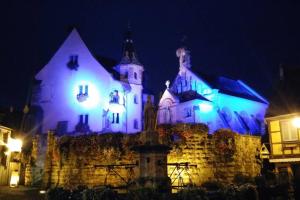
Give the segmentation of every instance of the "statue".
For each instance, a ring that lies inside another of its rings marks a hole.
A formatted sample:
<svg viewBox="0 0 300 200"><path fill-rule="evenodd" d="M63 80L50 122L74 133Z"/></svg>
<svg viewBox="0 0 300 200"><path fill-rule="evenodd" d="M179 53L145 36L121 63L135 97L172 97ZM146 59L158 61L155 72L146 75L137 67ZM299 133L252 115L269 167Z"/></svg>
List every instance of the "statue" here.
<svg viewBox="0 0 300 200"><path fill-rule="evenodd" d="M191 68L190 59L190 51L189 51L184 48L179 48L178 50L177 48L176 54L178 58L179 56L179 60L180 68Z"/></svg>
<svg viewBox="0 0 300 200"><path fill-rule="evenodd" d="M155 127L156 116L155 113L154 106L153 106L151 101L151 97L152 96L148 95L146 104L144 108L144 130L147 131L154 131Z"/></svg>

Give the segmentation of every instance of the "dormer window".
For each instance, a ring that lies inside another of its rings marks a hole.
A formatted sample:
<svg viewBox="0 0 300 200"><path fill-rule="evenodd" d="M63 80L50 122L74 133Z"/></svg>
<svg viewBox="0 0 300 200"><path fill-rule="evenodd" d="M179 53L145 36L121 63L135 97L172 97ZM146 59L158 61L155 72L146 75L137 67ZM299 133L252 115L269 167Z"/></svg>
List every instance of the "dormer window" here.
<svg viewBox="0 0 300 200"><path fill-rule="evenodd" d="M79 66L78 61L78 55L71 55L69 59L69 62L67 64L68 68L70 68L72 70L77 70Z"/></svg>
<svg viewBox="0 0 300 200"><path fill-rule="evenodd" d="M79 85L79 93L77 95L77 100L80 102L86 101L88 97L88 85Z"/></svg>

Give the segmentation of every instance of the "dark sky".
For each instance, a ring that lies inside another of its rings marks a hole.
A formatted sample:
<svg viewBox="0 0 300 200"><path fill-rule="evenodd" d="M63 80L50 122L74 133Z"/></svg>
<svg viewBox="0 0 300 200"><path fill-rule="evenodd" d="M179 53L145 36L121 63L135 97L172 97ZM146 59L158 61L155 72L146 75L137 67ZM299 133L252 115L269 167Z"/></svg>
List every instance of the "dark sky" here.
<svg viewBox="0 0 300 200"><path fill-rule="evenodd" d="M128 21L130 21L134 35L134 40L139 59L144 65L150 80L150 88L157 94L165 88L164 82L168 79L173 80L178 70L178 60L175 54L176 49L181 45L182 38L186 38L185 44L191 50L192 62L192 67L213 74L225 75L234 78L243 80L263 95L269 97L271 85L277 77L279 63L293 64L300 65L300 3L296 0L281 0L277 1L251 0L240 1L186 0L159 1L125 0L116 1L112 0L88 0L56 1L52 0L36 1L11 0L1 4L0 59L1 76L0 81L0 88L1 92L0 105L17 105L21 106L25 103L30 80L35 73L46 64L67 36L68 27L76 24L84 41L93 53L119 60L121 56L123 34L126 30Z"/></svg>

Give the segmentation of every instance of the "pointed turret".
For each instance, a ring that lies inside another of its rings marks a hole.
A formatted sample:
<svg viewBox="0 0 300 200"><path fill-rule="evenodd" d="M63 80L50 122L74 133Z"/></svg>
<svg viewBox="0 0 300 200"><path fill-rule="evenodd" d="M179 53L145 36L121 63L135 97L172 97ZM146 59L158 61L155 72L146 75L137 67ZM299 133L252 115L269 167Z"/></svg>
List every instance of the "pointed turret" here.
<svg viewBox="0 0 300 200"><path fill-rule="evenodd" d="M122 56L122 60L121 58L120 64L133 64L140 65L142 64L138 61L135 50L132 38L132 32L130 27L128 24L128 28L127 31L124 35L123 49Z"/></svg>

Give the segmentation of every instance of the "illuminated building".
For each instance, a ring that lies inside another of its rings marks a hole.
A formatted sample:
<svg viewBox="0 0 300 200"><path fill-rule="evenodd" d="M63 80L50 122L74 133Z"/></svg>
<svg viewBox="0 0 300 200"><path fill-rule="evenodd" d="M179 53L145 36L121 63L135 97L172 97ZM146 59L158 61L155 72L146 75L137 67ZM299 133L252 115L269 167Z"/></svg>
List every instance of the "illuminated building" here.
<svg viewBox="0 0 300 200"><path fill-rule="evenodd" d="M300 158L300 113L291 113L293 114L288 114L271 117L267 118L268 125L269 131L269 139L270 147L271 151L269 161L272 163L276 163L278 168L279 168L284 166L290 168L292 164L298 164L299 166Z"/></svg>
<svg viewBox="0 0 300 200"><path fill-rule="evenodd" d="M196 71L191 68L189 51L184 48L179 48L176 53L179 58L179 71L171 86L169 81L166 82L167 87L162 96L159 102L158 121L159 124L194 123L204 123L208 125L210 133L220 128L229 128L239 133L246 134L264 134L264 116L269 104L268 101L241 80L235 80L221 76L219 77L209 76Z"/></svg>
<svg viewBox="0 0 300 200"><path fill-rule="evenodd" d="M291 187L294 180L294 187L296 195L299 195L300 177L300 117L300 113L291 113L267 118L269 133L269 139L270 149L269 162L275 164L275 171L278 176L280 182L285 183L289 183Z"/></svg>
<svg viewBox="0 0 300 200"><path fill-rule="evenodd" d="M125 37L123 47L123 56L119 64L111 68L102 65L102 63L95 58L84 43L76 29L73 30L55 54L45 66L34 76L39 83L33 91L31 109L36 111L35 125L37 126L38 132L45 133L50 130L55 130L57 134L77 134L93 132L113 132L134 133L142 130L142 112L143 100L146 94L143 94L143 86L142 84L144 68L137 59L130 31L128 31Z"/></svg>
<svg viewBox="0 0 300 200"><path fill-rule="evenodd" d="M18 139L12 138L12 129L2 126L0 126L0 185L11 185L9 186L14 187L18 186L20 173L20 158L21 158L20 154L22 146L22 141Z"/></svg>

